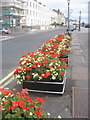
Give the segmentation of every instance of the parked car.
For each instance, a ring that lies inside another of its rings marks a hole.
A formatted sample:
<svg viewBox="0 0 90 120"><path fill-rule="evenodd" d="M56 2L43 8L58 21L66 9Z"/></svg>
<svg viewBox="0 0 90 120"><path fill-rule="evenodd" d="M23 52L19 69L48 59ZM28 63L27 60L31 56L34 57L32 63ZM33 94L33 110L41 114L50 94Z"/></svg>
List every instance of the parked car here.
<svg viewBox="0 0 90 120"><path fill-rule="evenodd" d="M8 29L6 28L0 28L0 34L9 34L10 33Z"/></svg>
<svg viewBox="0 0 90 120"><path fill-rule="evenodd" d="M85 27L86 28L90 28L90 24L86 24Z"/></svg>
<svg viewBox="0 0 90 120"><path fill-rule="evenodd" d="M70 25L69 27L69 31L73 31L77 28L73 25ZM67 30L68 32L68 29Z"/></svg>

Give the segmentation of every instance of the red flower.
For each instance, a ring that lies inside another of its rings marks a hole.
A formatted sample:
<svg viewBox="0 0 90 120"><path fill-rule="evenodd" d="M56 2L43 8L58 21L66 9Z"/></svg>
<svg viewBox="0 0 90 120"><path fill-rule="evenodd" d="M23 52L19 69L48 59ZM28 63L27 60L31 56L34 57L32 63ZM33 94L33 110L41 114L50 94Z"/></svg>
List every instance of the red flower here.
<svg viewBox="0 0 90 120"><path fill-rule="evenodd" d="M38 117L40 117L41 119L42 115L42 111L39 111L38 113Z"/></svg>
<svg viewBox="0 0 90 120"><path fill-rule="evenodd" d="M60 60L65 61L65 58L60 58Z"/></svg>
<svg viewBox="0 0 90 120"><path fill-rule="evenodd" d="M59 55L57 54L51 54L52 57L57 57Z"/></svg>
<svg viewBox="0 0 90 120"><path fill-rule="evenodd" d="M4 93L2 92L4 92L4 88L0 88L0 92Z"/></svg>
<svg viewBox="0 0 90 120"><path fill-rule="evenodd" d="M20 73L18 72L22 70L20 69L19 68L15 70L14 75Z"/></svg>
<svg viewBox="0 0 90 120"><path fill-rule="evenodd" d="M25 89L20 92L23 94L28 94L28 89L26 87Z"/></svg>
<svg viewBox="0 0 90 120"><path fill-rule="evenodd" d="M43 65L39 62L34 63L37 65Z"/></svg>
<svg viewBox="0 0 90 120"><path fill-rule="evenodd" d="M57 66L58 70L59 69L63 68L61 66Z"/></svg>
<svg viewBox="0 0 90 120"><path fill-rule="evenodd" d="M18 101L20 107L23 108L25 104L25 102L23 101Z"/></svg>
<svg viewBox="0 0 90 120"><path fill-rule="evenodd" d="M13 106L11 108L12 110L16 108L17 107Z"/></svg>
<svg viewBox="0 0 90 120"><path fill-rule="evenodd" d="M6 102L4 101L0 102L3 104Z"/></svg>
<svg viewBox="0 0 90 120"><path fill-rule="evenodd" d="M11 91L9 91L5 92L5 94L6 96L15 94Z"/></svg>
<svg viewBox="0 0 90 120"><path fill-rule="evenodd" d="M65 59L66 62L68 62L68 59Z"/></svg>
<svg viewBox="0 0 90 120"><path fill-rule="evenodd" d="M52 60L52 62L58 62L56 60Z"/></svg>
<svg viewBox="0 0 90 120"><path fill-rule="evenodd" d="M48 68L52 68L52 66L48 66Z"/></svg>
<svg viewBox="0 0 90 120"><path fill-rule="evenodd" d="M51 75L51 73L50 72L46 72L45 74L47 77Z"/></svg>
<svg viewBox="0 0 90 120"><path fill-rule="evenodd" d="M32 65L32 68L36 68L37 66L36 65Z"/></svg>
<svg viewBox="0 0 90 120"><path fill-rule="evenodd" d="M12 101L12 107L10 108L14 109L19 106L18 101Z"/></svg>
<svg viewBox="0 0 90 120"><path fill-rule="evenodd" d="M49 61L45 60L44 59L43 64L48 64L48 62Z"/></svg>
<svg viewBox="0 0 90 120"><path fill-rule="evenodd" d="M25 77L29 80L31 77L32 76L28 75Z"/></svg>
<svg viewBox="0 0 90 120"><path fill-rule="evenodd" d="M32 70L32 68L24 67L22 68L25 69L27 71Z"/></svg>
<svg viewBox="0 0 90 120"><path fill-rule="evenodd" d="M20 116L22 114L18 113L17 115Z"/></svg>
<svg viewBox="0 0 90 120"><path fill-rule="evenodd" d="M42 111L38 110L37 110L33 113L36 114L38 115L38 117L42 117Z"/></svg>
<svg viewBox="0 0 90 120"><path fill-rule="evenodd" d="M26 110L30 110L30 108L28 107L24 107L21 109Z"/></svg>
<svg viewBox="0 0 90 120"><path fill-rule="evenodd" d="M7 110L9 110L7 111L11 110L11 106L8 106Z"/></svg>
<svg viewBox="0 0 90 120"><path fill-rule="evenodd" d="M37 97L36 99L41 103L45 102L46 101L42 98Z"/></svg>
<svg viewBox="0 0 90 120"><path fill-rule="evenodd" d="M61 74L63 78L65 73L63 72L61 72L61 73Z"/></svg>
<svg viewBox="0 0 90 120"><path fill-rule="evenodd" d="M32 107L33 107L37 104L35 102L31 102L31 101L29 102L33 104L31 105L29 106Z"/></svg>
<svg viewBox="0 0 90 120"><path fill-rule="evenodd" d="M18 62L21 64L24 60L22 60Z"/></svg>

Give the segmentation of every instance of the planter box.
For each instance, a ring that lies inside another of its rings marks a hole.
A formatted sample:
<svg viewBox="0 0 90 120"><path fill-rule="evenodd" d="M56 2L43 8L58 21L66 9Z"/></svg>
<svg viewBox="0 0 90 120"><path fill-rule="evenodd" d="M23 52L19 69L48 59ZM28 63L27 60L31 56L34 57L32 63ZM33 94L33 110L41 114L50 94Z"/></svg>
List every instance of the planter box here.
<svg viewBox="0 0 90 120"><path fill-rule="evenodd" d="M29 89L29 91L35 92L48 93L59 94L63 94L65 89L66 78L65 76L62 82L58 81L60 82L50 82L36 81L37 82L33 81L27 81L23 82L23 90L25 88Z"/></svg>

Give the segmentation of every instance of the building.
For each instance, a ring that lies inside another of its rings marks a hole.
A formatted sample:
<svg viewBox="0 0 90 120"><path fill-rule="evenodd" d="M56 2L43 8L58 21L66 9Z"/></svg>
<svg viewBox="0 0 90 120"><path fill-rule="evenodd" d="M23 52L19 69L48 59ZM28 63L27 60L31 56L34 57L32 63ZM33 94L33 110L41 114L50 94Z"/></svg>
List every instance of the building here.
<svg viewBox="0 0 90 120"><path fill-rule="evenodd" d="M26 0L3 0L2 3L2 12L0 14L2 14L2 24L1 22L3 28L4 27L9 27L10 28L19 26L18 27L24 26L22 25L26 24L26 23L25 19L26 21L25 14L25 4Z"/></svg>
<svg viewBox="0 0 90 120"><path fill-rule="evenodd" d="M43 4L37 0L3 0L2 5L2 19L0 23L4 27L15 28L19 29L17 28L23 28L21 27L25 28L38 29L36 28L41 29L48 29L50 26L51 28L50 24L55 22L60 23L60 24L65 23L65 19L64 14L59 11L61 10L52 10L48 8Z"/></svg>
<svg viewBox="0 0 90 120"><path fill-rule="evenodd" d="M59 11L61 10L57 9L59 10L53 9L53 11L57 13L57 23L62 24L60 25L65 24L65 17L63 13Z"/></svg>
<svg viewBox="0 0 90 120"><path fill-rule="evenodd" d="M27 0L27 8L26 12L27 10L26 19L26 26L30 27L34 27L47 26L51 24L51 20L52 16L51 18L52 12L52 11L40 2L37 2L37 0Z"/></svg>

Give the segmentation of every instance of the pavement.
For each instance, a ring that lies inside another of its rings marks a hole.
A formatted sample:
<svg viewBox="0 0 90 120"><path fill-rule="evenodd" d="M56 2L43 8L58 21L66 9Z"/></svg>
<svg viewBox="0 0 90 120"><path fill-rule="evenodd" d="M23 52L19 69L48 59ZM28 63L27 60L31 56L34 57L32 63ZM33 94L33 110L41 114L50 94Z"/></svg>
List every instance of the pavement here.
<svg viewBox="0 0 90 120"><path fill-rule="evenodd" d="M46 102L44 103L43 108L44 111L50 113L52 118L58 117L59 114L62 118L83 118L83 116L84 115L80 116L80 110L76 109L78 112L78 116L75 116L75 114L76 114L74 110L75 110L75 105L78 103L81 107L80 102L85 99L82 98L82 97L78 99L78 94L75 94L75 88L78 92L79 89L83 90L88 89L88 64L85 60L83 56L82 48L79 40L80 40L78 35L77 37L77 33L82 33L86 31L83 29L80 31L76 31L72 33L72 37L74 38L72 42L72 49L69 58L69 68L67 69L67 73L66 75L67 79L66 83L65 92L63 95L50 94L36 93L30 93L30 96L34 98L38 96L44 98ZM14 88L19 88L20 91L22 89L22 85L13 85L13 83L12 82L12 86L14 86ZM83 112L86 113L86 117L85 115L84 118L85 118L89 117L87 116L88 108L85 109L87 110ZM87 104L89 104L86 101L83 102ZM76 104L74 104L75 102L76 99ZM81 95L80 93L79 96ZM76 98L77 96L77 99L74 98ZM84 110L84 105L83 108ZM13 87L12 88L13 90Z"/></svg>
<svg viewBox="0 0 90 120"><path fill-rule="evenodd" d="M84 35L82 35L86 33L88 36L88 29L82 28L81 31L75 31L72 35L74 39L73 38L72 46L72 50L70 56L70 66L72 70L71 71L71 79L73 84L72 87L72 117L75 118L88 118L88 48L86 48L87 53L83 53L85 52L83 48L82 47L82 41L80 36L82 36L84 37ZM88 38L85 38L87 43L88 43ZM84 55L85 54L87 55Z"/></svg>

